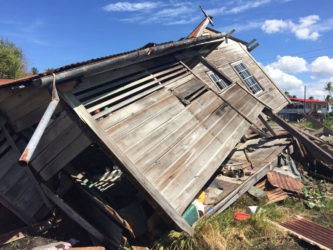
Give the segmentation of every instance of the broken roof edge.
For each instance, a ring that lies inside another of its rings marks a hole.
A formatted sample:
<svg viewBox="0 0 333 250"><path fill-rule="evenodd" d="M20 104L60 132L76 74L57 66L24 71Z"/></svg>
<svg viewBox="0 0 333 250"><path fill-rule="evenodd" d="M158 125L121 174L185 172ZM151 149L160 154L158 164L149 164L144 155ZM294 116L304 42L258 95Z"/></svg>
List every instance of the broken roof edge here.
<svg viewBox="0 0 333 250"><path fill-rule="evenodd" d="M248 44L249 43L241 39L237 38L233 36L232 36L228 37L228 38L235 41L236 42L242 43L243 45L247 46ZM207 29L213 32L217 33L221 33L221 32L217 30L207 26L205 29Z"/></svg>
<svg viewBox="0 0 333 250"><path fill-rule="evenodd" d="M130 62L128 65L157 57L166 52L169 54L188 47L200 45L201 43L210 42L218 42L227 35L223 33L213 34L213 35L190 38L174 42L161 43L147 48L144 47L124 53L116 54L105 57L90 60L64 66L54 70L54 71L36 75L32 75L12 81L0 86L0 88L12 86L33 84L39 86L49 86L53 81L53 73L55 73L57 83L71 80L72 78L83 77L95 73L127 66L125 62ZM112 68L111 66L117 66Z"/></svg>

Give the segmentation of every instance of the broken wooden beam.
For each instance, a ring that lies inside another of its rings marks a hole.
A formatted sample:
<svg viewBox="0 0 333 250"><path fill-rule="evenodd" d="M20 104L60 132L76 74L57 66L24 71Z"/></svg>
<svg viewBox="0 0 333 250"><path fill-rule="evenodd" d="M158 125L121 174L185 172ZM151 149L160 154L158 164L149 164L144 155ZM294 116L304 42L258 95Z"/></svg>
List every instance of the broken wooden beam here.
<svg viewBox="0 0 333 250"><path fill-rule="evenodd" d="M313 156L319 160L323 161L331 165L333 164L333 159L332 155L331 155L321 148L316 144L309 139L306 135L302 133L295 127L290 124L289 124L280 117L272 112L273 111L267 108L264 108L263 113L264 113L270 117L270 118L296 138L302 143L304 144L304 145Z"/></svg>
<svg viewBox="0 0 333 250"><path fill-rule="evenodd" d="M69 206L59 197L50 190L46 185L42 184L41 185L41 186L44 192L48 198L71 218L81 226L99 241L102 242L110 243L110 240L108 239L92 225Z"/></svg>
<svg viewBox="0 0 333 250"><path fill-rule="evenodd" d="M263 115L259 115L259 118L260 120L263 124L269 131L273 136L276 136L276 134L269 124L267 122L262 116Z"/></svg>

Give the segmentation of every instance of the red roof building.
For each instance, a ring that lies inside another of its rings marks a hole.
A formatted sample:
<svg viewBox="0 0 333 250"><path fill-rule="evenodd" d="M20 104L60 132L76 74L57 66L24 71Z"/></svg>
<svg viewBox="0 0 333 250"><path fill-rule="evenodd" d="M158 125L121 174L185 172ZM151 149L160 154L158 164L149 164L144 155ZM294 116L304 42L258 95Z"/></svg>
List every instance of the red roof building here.
<svg viewBox="0 0 333 250"><path fill-rule="evenodd" d="M295 121L302 118L304 112L309 114L309 113L315 116L320 118L324 118L328 112L332 111L332 106L333 102L324 101L320 100L311 99L293 98L289 98L292 102L292 104L290 104L283 108L279 113L281 116L291 121Z"/></svg>

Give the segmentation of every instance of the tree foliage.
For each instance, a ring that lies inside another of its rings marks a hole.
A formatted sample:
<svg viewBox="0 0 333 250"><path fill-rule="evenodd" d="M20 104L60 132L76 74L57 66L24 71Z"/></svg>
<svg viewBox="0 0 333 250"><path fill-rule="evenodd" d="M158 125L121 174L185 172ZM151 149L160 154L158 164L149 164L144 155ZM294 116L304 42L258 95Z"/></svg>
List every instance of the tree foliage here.
<svg viewBox="0 0 333 250"><path fill-rule="evenodd" d="M38 74L39 72L37 68L36 67L32 67L31 69L31 73L34 74Z"/></svg>
<svg viewBox="0 0 333 250"><path fill-rule="evenodd" d="M333 86L332 82L328 82L328 84L327 82L324 88L329 94L332 98Z"/></svg>
<svg viewBox="0 0 333 250"><path fill-rule="evenodd" d="M24 74L25 65L22 50L13 43L7 40L0 38L0 78L7 79L14 79L22 77Z"/></svg>
<svg viewBox="0 0 333 250"><path fill-rule="evenodd" d="M291 96L289 92L287 91L284 92L286 96L290 98Z"/></svg>

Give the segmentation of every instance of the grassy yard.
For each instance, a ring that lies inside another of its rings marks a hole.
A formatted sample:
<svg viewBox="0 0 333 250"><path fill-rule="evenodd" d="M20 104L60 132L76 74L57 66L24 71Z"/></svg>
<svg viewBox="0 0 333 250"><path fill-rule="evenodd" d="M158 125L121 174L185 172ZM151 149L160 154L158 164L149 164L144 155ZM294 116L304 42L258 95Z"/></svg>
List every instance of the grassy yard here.
<svg viewBox="0 0 333 250"><path fill-rule="evenodd" d="M333 211L332 184L323 183L318 181L307 182L307 190L315 190L321 194L317 196L312 193L306 200L305 197L295 197L289 198L279 203L275 203L267 205L265 200L257 200L246 194L229 208L222 213L210 219L203 221L196 226L194 236L190 237L187 233L171 231L161 239L154 244L153 249L253 249L298 249L313 248L305 242L290 236L273 225L268 221L284 221L294 215L299 215L328 227L333 228ZM242 221L235 221L233 216L235 212L245 212L248 205L257 205L265 210L265 213L252 215L250 219ZM317 203L316 198L320 199L320 205L309 209L309 202Z"/></svg>

